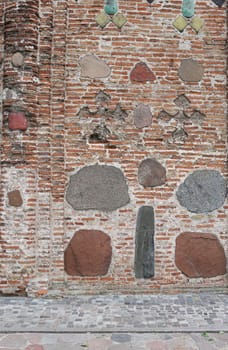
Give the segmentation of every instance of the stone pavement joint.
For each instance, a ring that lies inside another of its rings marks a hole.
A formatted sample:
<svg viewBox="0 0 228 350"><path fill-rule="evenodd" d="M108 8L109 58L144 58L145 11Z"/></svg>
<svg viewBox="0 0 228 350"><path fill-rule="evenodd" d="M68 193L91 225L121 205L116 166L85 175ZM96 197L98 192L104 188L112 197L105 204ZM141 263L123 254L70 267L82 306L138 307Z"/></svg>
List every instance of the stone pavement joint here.
<svg viewBox="0 0 228 350"><path fill-rule="evenodd" d="M220 293L201 293L197 294L157 295L110 295L88 296L77 296L69 298L57 299L42 298L38 299L15 297L4 297L0 298L0 333L28 333L32 332L37 333L126 333L168 333L183 332L187 333L212 332L228 332L228 295ZM119 335L119 339L128 339L128 336Z"/></svg>

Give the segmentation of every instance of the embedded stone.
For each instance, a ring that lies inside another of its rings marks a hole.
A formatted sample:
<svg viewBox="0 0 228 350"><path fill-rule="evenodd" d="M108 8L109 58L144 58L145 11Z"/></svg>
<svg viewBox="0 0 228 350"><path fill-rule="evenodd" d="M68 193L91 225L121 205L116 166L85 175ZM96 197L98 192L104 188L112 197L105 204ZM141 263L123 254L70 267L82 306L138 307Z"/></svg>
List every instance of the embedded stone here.
<svg viewBox="0 0 228 350"><path fill-rule="evenodd" d="M200 31L203 26L203 19L202 21L199 17L195 17L191 20L190 25L195 31L197 34Z"/></svg>
<svg viewBox="0 0 228 350"><path fill-rule="evenodd" d="M195 60L191 59L183 59L181 62L181 64L179 70L179 75L182 80L188 82L198 82L202 79L204 71L204 69L202 65Z"/></svg>
<svg viewBox="0 0 228 350"><path fill-rule="evenodd" d="M126 23L127 22L127 18L121 13L118 13L114 15L112 19L112 21L118 28L122 28Z"/></svg>
<svg viewBox="0 0 228 350"><path fill-rule="evenodd" d="M16 67L20 67L23 66L24 62L24 57L20 52L16 52L15 55L14 53L11 59L12 64Z"/></svg>
<svg viewBox="0 0 228 350"><path fill-rule="evenodd" d="M198 213L203 213L210 212L219 208L223 205L226 195L226 181L218 171L214 170L196 170L185 179L185 180L179 187L176 194L178 200L181 205L191 212Z"/></svg>
<svg viewBox="0 0 228 350"><path fill-rule="evenodd" d="M70 177L70 181L66 193L66 201L76 210L87 210L91 209L107 211L113 211L129 203L130 199L128 193L128 187L126 183L126 180L121 170L113 166L101 165L96 164L96 165L87 166L81 169L75 174Z"/></svg>
<svg viewBox="0 0 228 350"><path fill-rule="evenodd" d="M109 236L105 233L101 231L97 230L79 230L74 235L64 253L64 264L65 270L69 275L76 276L99 276L106 275L108 271L111 262L112 254L111 240Z"/></svg>
<svg viewBox="0 0 228 350"><path fill-rule="evenodd" d="M180 95L174 100L174 102L179 108L184 109L188 108L191 102L190 101L184 94Z"/></svg>
<svg viewBox="0 0 228 350"><path fill-rule="evenodd" d="M226 259L223 247L215 235L211 234L203 233L183 233L178 236L176 240L175 258L175 262L178 269L188 277L193 278L197 278L201 277L206 278L214 277L226 274Z"/></svg>
<svg viewBox="0 0 228 350"><path fill-rule="evenodd" d="M139 166L138 173L138 177L139 183L145 187L153 187L163 185L166 181L166 170L157 160L152 158L149 158L142 161Z"/></svg>
<svg viewBox="0 0 228 350"><path fill-rule="evenodd" d="M26 118L24 112L10 112L8 116L8 125L9 129L14 130L19 130L23 131L27 130L28 126L28 123Z"/></svg>
<svg viewBox="0 0 228 350"><path fill-rule="evenodd" d="M194 16L195 4L195 0L182 0L182 13L184 17L190 18Z"/></svg>
<svg viewBox="0 0 228 350"><path fill-rule="evenodd" d="M151 125L152 121L152 114L149 106L144 104L139 104L136 108L133 115L134 121L135 126L138 128L143 128Z"/></svg>
<svg viewBox="0 0 228 350"><path fill-rule="evenodd" d="M179 16L174 20L173 25L179 32L183 32L187 25L188 25L188 21L182 16Z"/></svg>
<svg viewBox="0 0 228 350"><path fill-rule="evenodd" d="M185 143L187 138L188 138L188 134L187 133L184 129L185 128L179 127L177 128L172 132L172 136L171 140L169 140L170 143L179 144L183 144Z"/></svg>
<svg viewBox="0 0 228 350"><path fill-rule="evenodd" d="M225 0L212 0L218 7L222 7L223 3L224 5Z"/></svg>
<svg viewBox="0 0 228 350"><path fill-rule="evenodd" d="M19 207L23 204L23 202L20 191L18 190L14 190L9 192L8 191L7 197L8 195L8 201L10 206Z"/></svg>
<svg viewBox="0 0 228 350"><path fill-rule="evenodd" d="M153 207L149 206L142 206L139 210L137 218L136 232L135 247L135 261L134 265L135 271L135 278L150 278L154 276L154 212Z"/></svg>
<svg viewBox="0 0 228 350"><path fill-rule="evenodd" d="M96 96L96 102L99 103L105 103L110 101L111 97L103 91L101 89L98 94Z"/></svg>
<svg viewBox="0 0 228 350"><path fill-rule="evenodd" d="M96 16L95 20L100 27L103 28L111 21L110 15L109 17L105 12L102 12L100 13Z"/></svg>
<svg viewBox="0 0 228 350"><path fill-rule="evenodd" d="M203 113L197 110L194 110L191 115L191 117L190 115L191 120L201 121L201 120L205 119L206 115Z"/></svg>
<svg viewBox="0 0 228 350"><path fill-rule="evenodd" d="M156 80L156 78L154 74L147 65L143 62L138 62L133 69L130 74L130 80L133 82L138 82L142 83L150 81L152 82Z"/></svg>
<svg viewBox="0 0 228 350"><path fill-rule="evenodd" d="M91 54L88 54L80 59L79 63L81 68L81 77L85 77L93 79L96 78L105 78L109 76L111 71L108 65L103 61L97 57Z"/></svg>

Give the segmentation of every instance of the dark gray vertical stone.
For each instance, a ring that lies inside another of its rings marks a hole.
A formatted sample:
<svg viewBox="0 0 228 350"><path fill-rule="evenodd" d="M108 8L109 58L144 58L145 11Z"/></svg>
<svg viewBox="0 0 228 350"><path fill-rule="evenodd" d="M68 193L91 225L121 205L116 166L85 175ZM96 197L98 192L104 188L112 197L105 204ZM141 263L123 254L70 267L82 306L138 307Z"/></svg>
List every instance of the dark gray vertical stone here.
<svg viewBox="0 0 228 350"><path fill-rule="evenodd" d="M150 278L154 276L154 212L153 207L149 206L142 206L139 210L137 218L136 232L135 251L135 278Z"/></svg>

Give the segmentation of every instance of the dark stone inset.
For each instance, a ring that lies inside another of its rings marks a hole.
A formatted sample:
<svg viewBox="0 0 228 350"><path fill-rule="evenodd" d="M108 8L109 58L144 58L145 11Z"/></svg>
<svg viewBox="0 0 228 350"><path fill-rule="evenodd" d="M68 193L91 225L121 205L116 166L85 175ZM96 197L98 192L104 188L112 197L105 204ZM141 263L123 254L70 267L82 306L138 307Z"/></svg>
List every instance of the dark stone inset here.
<svg viewBox="0 0 228 350"><path fill-rule="evenodd" d="M76 210L87 210L91 209L107 211L113 211L129 203L130 199L128 193L128 187L126 183L126 180L121 170L113 166L101 165L95 164L97 165L88 166L81 169L75 174L70 177L70 181L66 193L66 201Z"/></svg>
<svg viewBox="0 0 228 350"><path fill-rule="evenodd" d="M23 204L23 202L20 191L18 190L14 190L7 193L8 197L9 204L10 206L19 207Z"/></svg>
<svg viewBox="0 0 228 350"><path fill-rule="evenodd" d="M109 129L105 125L101 124L103 125L98 125L94 128L93 133L89 136L89 140L93 142L93 141L96 142L96 141L100 142L107 142L107 138L111 133Z"/></svg>
<svg viewBox="0 0 228 350"><path fill-rule="evenodd" d="M201 277L205 278L214 277L226 274L226 259L223 247L222 246L216 236L212 234L202 233L192 233L187 232L179 235L176 240L175 261L177 267L181 271L188 277L193 278L197 278Z"/></svg>
<svg viewBox="0 0 228 350"><path fill-rule="evenodd" d="M111 97L103 91L101 89L98 94L97 94L95 99L97 103L102 103L109 102L111 99Z"/></svg>
<svg viewBox="0 0 228 350"><path fill-rule="evenodd" d="M79 230L74 235L64 253L64 264L65 270L69 275L76 276L99 276L106 275L108 271L111 262L112 254L111 240L109 236L103 232L98 230Z"/></svg>
<svg viewBox="0 0 228 350"><path fill-rule="evenodd" d="M152 82L156 80L156 78L154 74L147 65L143 62L138 62L133 69L130 74L130 80L133 82L137 82L144 83L150 81Z"/></svg>
<svg viewBox="0 0 228 350"><path fill-rule="evenodd" d="M179 70L179 75L182 80L188 82L197 82L201 81L202 78L204 73L204 69L202 65L197 61L190 58L191 59L183 59L181 62L181 64Z"/></svg>
<svg viewBox="0 0 228 350"><path fill-rule="evenodd" d="M214 170L197 170L188 176L185 180L179 187L176 194L178 200L181 205L191 212L198 213L203 213L210 212L222 206L225 200L226 194L226 181L218 171Z"/></svg>
<svg viewBox="0 0 228 350"><path fill-rule="evenodd" d="M174 102L179 108L180 108L184 110L185 109L189 107L191 102L190 101L184 94L180 95L174 100Z"/></svg>
<svg viewBox="0 0 228 350"><path fill-rule="evenodd" d="M135 278L150 278L154 276L154 212L153 207L149 206L142 206L139 210L137 218L136 232L135 251L135 261L134 265L135 269Z"/></svg>
<svg viewBox="0 0 228 350"><path fill-rule="evenodd" d="M23 131L27 130L28 126L28 122L25 116L25 113L23 112L17 111L19 112L10 112L8 116L8 125L9 129L14 130L19 130Z"/></svg>
<svg viewBox="0 0 228 350"><path fill-rule="evenodd" d="M224 5L225 0L212 0L218 7L222 7L223 3Z"/></svg>
<svg viewBox="0 0 228 350"><path fill-rule="evenodd" d="M145 187L152 187L159 186L164 184L166 180L166 170L157 160L152 158L149 158L142 161L139 166L138 173L138 177L139 183Z"/></svg>

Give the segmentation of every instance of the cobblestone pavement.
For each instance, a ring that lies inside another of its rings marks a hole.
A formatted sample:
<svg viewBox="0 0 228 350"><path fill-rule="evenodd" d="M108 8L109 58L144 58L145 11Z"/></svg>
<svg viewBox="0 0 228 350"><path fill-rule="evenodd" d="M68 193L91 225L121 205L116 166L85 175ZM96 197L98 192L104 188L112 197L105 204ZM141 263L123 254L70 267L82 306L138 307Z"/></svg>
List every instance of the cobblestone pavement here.
<svg viewBox="0 0 228 350"><path fill-rule="evenodd" d="M81 350L85 349L92 350L228 350L228 295L220 294L199 293L198 294L160 295L113 295L91 296L77 296L73 298L59 299L46 299L16 298L4 297L0 298L0 350Z"/></svg>
<svg viewBox="0 0 228 350"><path fill-rule="evenodd" d="M110 332L124 332L128 333L137 332L206 332L210 331L217 332L223 331L228 333L228 295L224 294L206 293L194 294L162 295L111 295L89 296L75 296L74 298L52 299L48 299L42 298L38 299L15 297L4 297L0 298L0 333L15 332L64 332L68 333L73 332L99 332L103 333Z"/></svg>

